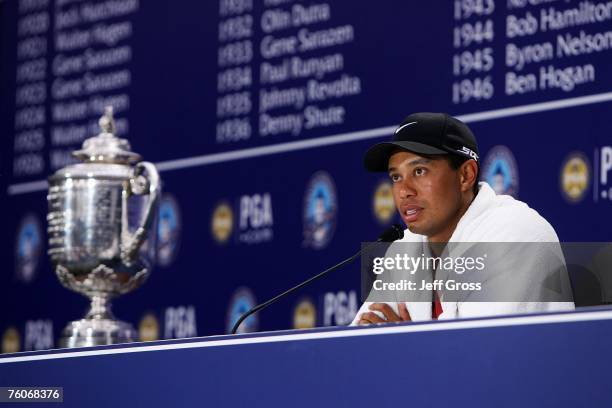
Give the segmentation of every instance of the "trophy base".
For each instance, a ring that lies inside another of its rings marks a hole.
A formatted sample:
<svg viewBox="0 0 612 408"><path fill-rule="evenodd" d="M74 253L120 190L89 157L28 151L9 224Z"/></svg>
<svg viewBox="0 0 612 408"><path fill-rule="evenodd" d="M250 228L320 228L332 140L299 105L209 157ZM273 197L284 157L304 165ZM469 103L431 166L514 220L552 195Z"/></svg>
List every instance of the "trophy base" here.
<svg viewBox="0 0 612 408"><path fill-rule="evenodd" d="M137 340L136 332L130 323L108 319L85 319L70 322L66 327L62 333L62 337L60 340L60 347L65 348L85 347L106 345L133 342Z"/></svg>

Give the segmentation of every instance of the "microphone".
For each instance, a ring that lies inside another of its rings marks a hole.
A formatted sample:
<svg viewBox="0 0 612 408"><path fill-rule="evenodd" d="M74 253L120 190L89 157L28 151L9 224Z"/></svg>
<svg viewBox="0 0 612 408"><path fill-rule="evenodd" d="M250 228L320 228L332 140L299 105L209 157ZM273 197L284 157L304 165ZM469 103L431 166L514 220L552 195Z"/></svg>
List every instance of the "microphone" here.
<svg viewBox="0 0 612 408"><path fill-rule="evenodd" d="M318 274L295 286L261 304L257 305L242 315L233 326L231 334L236 334L237 329L244 320L251 315L265 308L285 296L301 288L322 277L332 271L342 266L351 262L355 259L365 250L374 244L374 243L371 243L360 250L355 254L348 258L333 266ZM399 239L402 239L404 235L404 231L399 224L394 224L383 232L379 237L375 243L392 242Z"/></svg>
<svg viewBox="0 0 612 408"><path fill-rule="evenodd" d="M376 242L392 242L396 240L404 238L404 231L399 224L394 224L391 226L381 234Z"/></svg>

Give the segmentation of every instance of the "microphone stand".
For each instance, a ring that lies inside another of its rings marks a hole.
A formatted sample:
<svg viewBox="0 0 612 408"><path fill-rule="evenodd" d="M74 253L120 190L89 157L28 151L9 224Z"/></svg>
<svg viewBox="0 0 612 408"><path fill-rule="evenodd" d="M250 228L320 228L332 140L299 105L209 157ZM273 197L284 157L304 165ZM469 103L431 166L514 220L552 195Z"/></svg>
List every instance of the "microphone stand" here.
<svg viewBox="0 0 612 408"><path fill-rule="evenodd" d="M297 285L276 296L261 304L257 305L242 315L233 326L231 334L236 334L237 329L244 320L253 314L265 308L279 299L299 289L324 276L330 272L342 266L351 262L359 256L364 251L376 243L385 242L390 242L403 237L403 231L399 225L395 224L383 233L377 241L369 244L350 257L333 266Z"/></svg>

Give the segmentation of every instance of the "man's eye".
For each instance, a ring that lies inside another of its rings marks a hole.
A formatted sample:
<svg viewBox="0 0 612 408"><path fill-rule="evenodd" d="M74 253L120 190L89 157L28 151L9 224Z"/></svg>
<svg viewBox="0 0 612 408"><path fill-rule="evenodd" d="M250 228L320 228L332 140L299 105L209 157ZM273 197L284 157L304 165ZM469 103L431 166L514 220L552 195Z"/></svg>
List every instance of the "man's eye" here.
<svg viewBox="0 0 612 408"><path fill-rule="evenodd" d="M419 168L415 168L414 172L415 176L422 176L426 173L426 169L425 168L417 167Z"/></svg>
<svg viewBox="0 0 612 408"><path fill-rule="evenodd" d="M394 182L396 182L400 180L400 176L395 174L391 174L393 175L390 175L390 179Z"/></svg>

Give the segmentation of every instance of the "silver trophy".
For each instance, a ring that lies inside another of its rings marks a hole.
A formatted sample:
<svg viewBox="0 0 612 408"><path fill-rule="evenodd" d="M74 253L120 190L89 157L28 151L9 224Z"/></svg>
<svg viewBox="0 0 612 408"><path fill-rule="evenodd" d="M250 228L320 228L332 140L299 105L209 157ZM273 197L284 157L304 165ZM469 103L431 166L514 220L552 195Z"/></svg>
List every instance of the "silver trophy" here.
<svg viewBox="0 0 612 408"><path fill-rule="evenodd" d="M49 178L48 212L49 254L60 282L66 287L87 296L91 301L91 307L83 319L69 323L63 332L60 347L80 347L129 342L137 339L136 332L130 324L116 320L111 311L110 299L131 291L142 284L150 273L154 258L155 242L155 227L160 190L159 176L153 163L140 161L141 156L131 151L127 140L115 137L112 108L108 107L99 122L102 133L84 141L82 149L74 152L73 156L83 161L59 170Z"/></svg>

